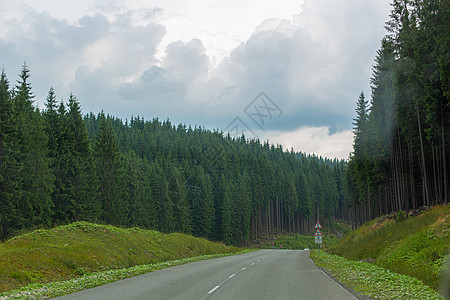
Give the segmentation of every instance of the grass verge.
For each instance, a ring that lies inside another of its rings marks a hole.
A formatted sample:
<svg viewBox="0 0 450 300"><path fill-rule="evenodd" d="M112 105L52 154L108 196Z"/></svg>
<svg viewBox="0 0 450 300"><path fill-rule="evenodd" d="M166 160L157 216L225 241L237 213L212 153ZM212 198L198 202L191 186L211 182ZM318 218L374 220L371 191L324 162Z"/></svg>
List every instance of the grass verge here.
<svg viewBox="0 0 450 300"><path fill-rule="evenodd" d="M66 295L112 282L139 275L179 265L197 261L216 258L249 252L254 250L247 249L236 253L214 254L167 261L154 264L134 266L135 267L100 272L96 272L73 279L64 281L53 282L44 284L32 284L22 288L8 292L0 294L0 300L13 299L46 299Z"/></svg>
<svg viewBox="0 0 450 300"><path fill-rule="evenodd" d="M418 279L405 275L396 273L388 270L368 263L352 261L339 256L320 251L320 256L317 250L312 250L310 256L316 265L324 269L340 282L355 291L363 295L376 299L445 299L441 295Z"/></svg>
<svg viewBox="0 0 450 300"><path fill-rule="evenodd" d="M364 260L395 272L415 277L434 289L438 288L439 280L446 256L450 251L450 205L434 206L418 216L397 218L385 216L367 223L344 237L336 246L331 248L331 252L352 260Z"/></svg>
<svg viewBox="0 0 450 300"><path fill-rule="evenodd" d="M242 248L232 247L179 233L165 234L155 231L136 228L123 229L108 225L101 225L84 222L78 222L64 226L60 226L49 230L38 230L18 236L0 244L0 293L18 289L31 284L43 284L58 281L66 281L96 272L123 269L143 265L152 265L164 262L220 253L229 254L239 252Z"/></svg>

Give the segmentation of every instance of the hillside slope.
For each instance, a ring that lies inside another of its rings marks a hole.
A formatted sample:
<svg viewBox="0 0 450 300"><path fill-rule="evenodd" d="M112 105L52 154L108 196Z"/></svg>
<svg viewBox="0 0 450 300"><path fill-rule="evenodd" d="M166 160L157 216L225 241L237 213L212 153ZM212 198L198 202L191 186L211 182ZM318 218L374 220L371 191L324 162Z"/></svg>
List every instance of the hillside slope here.
<svg viewBox="0 0 450 300"><path fill-rule="evenodd" d="M38 230L14 238L0 244L0 293L32 283L41 283L68 279L96 271L130 267L135 265L150 264L163 261L210 254L239 252L240 248L232 247L179 233L165 234L155 231L135 228L123 229L107 225L100 225L84 222L78 222L48 230Z"/></svg>
<svg viewBox="0 0 450 300"><path fill-rule="evenodd" d="M384 216L369 222L344 237L336 246L331 249L332 253L357 261L361 260L372 263L395 272L415 277L436 290L439 284L439 278L447 256L450 251L450 205L436 207L420 212L401 213Z"/></svg>

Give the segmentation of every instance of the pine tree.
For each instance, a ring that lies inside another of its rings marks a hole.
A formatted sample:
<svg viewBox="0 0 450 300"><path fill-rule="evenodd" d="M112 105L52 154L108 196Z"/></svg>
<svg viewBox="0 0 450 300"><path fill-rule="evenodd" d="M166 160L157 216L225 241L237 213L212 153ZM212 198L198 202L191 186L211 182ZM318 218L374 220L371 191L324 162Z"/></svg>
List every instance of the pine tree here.
<svg viewBox="0 0 450 300"><path fill-rule="evenodd" d="M92 185L94 176L93 159L91 153L87 129L82 117L80 104L75 96L72 93L69 98L67 115L68 145L70 156L70 169L72 170L69 180L73 188L73 196L75 203L75 219L93 221L99 218L101 206L95 197L91 197L95 189Z"/></svg>
<svg viewBox="0 0 450 300"><path fill-rule="evenodd" d="M179 169L173 166L170 170L170 175L168 189L169 187L169 201L173 208L174 230L179 232L190 233L192 229L191 228L191 220L189 203L188 198L188 193L187 188L185 185L185 179L183 175Z"/></svg>
<svg viewBox="0 0 450 300"><path fill-rule="evenodd" d="M68 127L66 112L66 108L63 101L58 105L53 88L51 88L47 96L46 109L43 115L45 119L45 131L48 137L48 156L50 160L51 171L55 176L54 187L52 197L54 208L54 214L53 219L58 223L62 224L74 221L75 211L74 188L70 181L71 172L73 172L71 165L72 155L69 148L70 133Z"/></svg>
<svg viewBox="0 0 450 300"><path fill-rule="evenodd" d="M359 155L359 154L363 155L364 147L364 143L365 141L363 135L364 131L364 127L367 121L368 117L368 101L366 100L363 92L361 92L357 102L356 112L357 116L354 120L353 126L354 140L354 145L355 155Z"/></svg>
<svg viewBox="0 0 450 300"><path fill-rule="evenodd" d="M31 91L31 85L28 81L30 74L28 67L25 63L20 74L20 79L15 89L13 100L14 116L17 120L17 137L19 145L19 153L15 160L22 165L20 188L22 192L19 206L19 210L25 223L23 225L24 228L35 225L50 225L53 204L51 200L51 194L53 186L54 177L49 168L49 159L47 156L47 136L45 135L42 117L39 111L33 107L33 100L34 96Z"/></svg>
<svg viewBox="0 0 450 300"><path fill-rule="evenodd" d="M117 139L112 127L111 121L106 119L105 115L102 112L99 116L99 126L98 133L94 142L93 148L95 160L94 160L97 185L98 202L101 204L101 213L100 218L105 222L116 225L123 225L127 224L128 206L128 201L125 194L124 187L122 166L120 160Z"/></svg>
<svg viewBox="0 0 450 300"><path fill-rule="evenodd" d="M155 217L152 211L152 206L153 201L150 186L149 174L146 171L145 166L146 162L136 155L135 151L129 151L125 156L125 177L126 187L128 194L128 221L130 226L137 226L143 228L151 228L151 218Z"/></svg>
<svg viewBox="0 0 450 300"><path fill-rule="evenodd" d="M13 113L12 101L9 88L9 82L3 69L0 79L0 240L8 237L16 231L22 224L20 213L18 209L21 196L21 191L19 188L21 165L16 161L18 149L18 142L16 138L16 124Z"/></svg>
<svg viewBox="0 0 450 300"><path fill-rule="evenodd" d="M222 214L222 230L223 240L227 245L236 244L237 242L235 236L235 232L237 229L233 227L233 223L232 221L234 209L234 204L232 198L232 189L229 183L225 188L225 192L223 201Z"/></svg>
<svg viewBox="0 0 450 300"><path fill-rule="evenodd" d="M213 238L214 234L213 232L214 226L214 204L211 181L208 175L204 173L202 166L197 166L193 180L194 188L190 192L190 197L192 212L191 211L192 219L192 229L194 235L206 238Z"/></svg>
<svg viewBox="0 0 450 300"><path fill-rule="evenodd" d="M169 198L169 183L166 176L166 172L164 170L163 163L158 160L152 164L152 171L150 180L151 184L151 188L153 204L152 208L153 208L155 215L156 219L154 225L156 229L165 232L172 232L174 228L173 205Z"/></svg>

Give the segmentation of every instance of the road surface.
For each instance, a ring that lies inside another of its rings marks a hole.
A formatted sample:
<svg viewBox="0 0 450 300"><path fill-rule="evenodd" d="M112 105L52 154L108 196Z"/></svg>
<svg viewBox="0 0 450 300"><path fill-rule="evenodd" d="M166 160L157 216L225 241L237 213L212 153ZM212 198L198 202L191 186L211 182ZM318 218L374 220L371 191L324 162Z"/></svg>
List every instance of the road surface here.
<svg viewBox="0 0 450 300"><path fill-rule="evenodd" d="M77 299L90 300L141 299L255 299L261 300L266 299L357 299L317 268L309 258L309 251L295 250L260 250L254 252L185 264L119 281L59 298L65 300Z"/></svg>

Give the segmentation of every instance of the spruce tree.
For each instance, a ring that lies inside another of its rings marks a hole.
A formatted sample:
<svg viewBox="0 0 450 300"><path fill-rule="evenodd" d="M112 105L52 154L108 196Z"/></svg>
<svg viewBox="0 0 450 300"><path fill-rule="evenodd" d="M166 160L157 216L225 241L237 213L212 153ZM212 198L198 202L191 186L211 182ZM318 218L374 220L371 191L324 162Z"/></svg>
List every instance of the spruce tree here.
<svg viewBox="0 0 450 300"><path fill-rule="evenodd" d="M67 121L68 137L68 146L70 157L71 171L69 180L73 189L73 196L75 204L75 219L92 221L97 220L100 214L100 204L93 195L95 189L92 185L94 176L93 159L91 153L87 129L82 117L81 108L79 102L75 96L71 93L68 103Z"/></svg>
<svg viewBox="0 0 450 300"><path fill-rule="evenodd" d="M47 137L44 131L44 123L40 112L33 107L33 100L34 96L31 90L31 85L28 81L30 74L28 67L24 64L20 75L20 79L15 88L13 100L14 116L17 120L17 137L19 145L19 153L15 160L22 165L21 172L21 180L19 184L22 192L19 207L24 222L23 226L24 228L35 225L50 225L53 205L51 199L54 177L49 167L50 162L47 154L48 150L47 145Z"/></svg>
<svg viewBox="0 0 450 300"><path fill-rule="evenodd" d="M21 169L21 164L16 161L18 154L18 142L16 136L16 122L13 113L12 101L9 86L9 82L3 69L0 79L0 240L8 237L21 226L22 222L18 209L21 196L21 191L19 186Z"/></svg>
<svg viewBox="0 0 450 300"><path fill-rule="evenodd" d="M97 191L98 201L101 205L101 212L100 216L101 220L110 224L119 225L123 225L127 224L128 207L128 203L124 189L123 173L117 139L112 127L111 121L106 119L104 113L99 114L99 129L93 147L95 170L97 185Z"/></svg>
<svg viewBox="0 0 450 300"><path fill-rule="evenodd" d="M191 219L187 188L185 184L185 178L180 170L176 167L172 166L169 171L170 171L169 186L168 184L169 192L168 197L171 204L173 208L173 214L174 230L179 232L190 233L191 231Z"/></svg>

